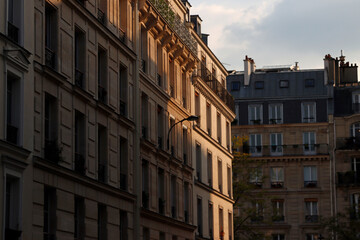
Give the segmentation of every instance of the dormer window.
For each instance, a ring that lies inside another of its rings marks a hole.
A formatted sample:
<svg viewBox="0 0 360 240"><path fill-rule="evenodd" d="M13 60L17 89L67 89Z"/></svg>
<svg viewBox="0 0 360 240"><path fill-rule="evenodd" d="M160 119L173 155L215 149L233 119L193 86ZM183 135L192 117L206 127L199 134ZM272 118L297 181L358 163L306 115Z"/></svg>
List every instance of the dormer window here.
<svg viewBox="0 0 360 240"><path fill-rule="evenodd" d="M279 85L280 88L288 88L289 86L289 81L287 80L280 80Z"/></svg>
<svg viewBox="0 0 360 240"><path fill-rule="evenodd" d="M305 87L314 87L315 85L315 83L314 79L306 79L305 82Z"/></svg>
<svg viewBox="0 0 360 240"><path fill-rule="evenodd" d="M255 89L264 89L264 81L256 81L255 84Z"/></svg>

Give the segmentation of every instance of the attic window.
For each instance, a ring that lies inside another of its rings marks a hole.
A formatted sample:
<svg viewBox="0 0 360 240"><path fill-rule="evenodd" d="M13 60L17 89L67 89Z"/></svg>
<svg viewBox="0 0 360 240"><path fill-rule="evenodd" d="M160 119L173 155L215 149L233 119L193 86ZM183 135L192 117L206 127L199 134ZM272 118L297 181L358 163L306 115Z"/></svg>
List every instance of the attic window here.
<svg viewBox="0 0 360 240"><path fill-rule="evenodd" d="M240 82L238 81L233 81L235 82L231 82L231 91L239 91L240 89Z"/></svg>
<svg viewBox="0 0 360 240"><path fill-rule="evenodd" d="M314 87L315 83L314 84L314 79L306 79L305 82L305 87Z"/></svg>
<svg viewBox="0 0 360 240"><path fill-rule="evenodd" d="M255 89L263 89L264 87L264 81L256 81L255 84Z"/></svg>
<svg viewBox="0 0 360 240"><path fill-rule="evenodd" d="M279 85L280 88L288 88L289 86L289 81L287 80L280 80Z"/></svg>

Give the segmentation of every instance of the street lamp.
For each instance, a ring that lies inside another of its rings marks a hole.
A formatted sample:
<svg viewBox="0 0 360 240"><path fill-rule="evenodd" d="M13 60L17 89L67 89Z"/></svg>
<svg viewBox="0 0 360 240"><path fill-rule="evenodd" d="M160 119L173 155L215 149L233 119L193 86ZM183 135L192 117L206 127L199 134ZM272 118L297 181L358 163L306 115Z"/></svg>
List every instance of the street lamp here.
<svg viewBox="0 0 360 240"><path fill-rule="evenodd" d="M182 122L187 121L195 121L199 119L199 116L193 115L192 115L187 118L185 118L180 121L176 123L171 126L168 132L167 139L167 148L169 151L169 137L170 133L174 126Z"/></svg>

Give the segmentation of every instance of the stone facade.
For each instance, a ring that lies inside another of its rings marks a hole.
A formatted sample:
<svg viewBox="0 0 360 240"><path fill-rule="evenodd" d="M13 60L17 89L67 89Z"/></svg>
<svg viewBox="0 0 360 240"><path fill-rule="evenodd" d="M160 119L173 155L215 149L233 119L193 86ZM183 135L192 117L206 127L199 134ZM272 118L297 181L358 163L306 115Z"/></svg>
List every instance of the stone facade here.
<svg viewBox="0 0 360 240"><path fill-rule="evenodd" d="M214 239L232 239L232 214L230 128L234 115L226 88L226 70L196 32L189 13L191 5L186 1L171 0L166 13L159 5L161 1L99 0L49 0L45 1L1 0L0 38L1 52L0 69L3 74L0 89L4 92L0 112L0 144L1 170L4 175L0 187L3 194L3 205L0 234L5 239L177 239L181 240L208 237L212 234ZM198 72L213 69L211 82ZM199 123L183 121L192 115L200 115ZM207 132L206 123L216 120L211 133ZM199 166L205 181L195 178ZM208 105L211 109L211 115L201 111ZM205 68L201 68L201 57L206 57ZM207 153L214 156L208 167ZM195 96L201 98L200 105L195 106ZM202 202L200 216L197 202L199 198ZM195 150L201 144L201 155ZM206 221L212 213L213 221ZM207 184L210 177L214 185ZM220 94L214 86L222 90ZM213 212L208 211L211 204Z"/></svg>

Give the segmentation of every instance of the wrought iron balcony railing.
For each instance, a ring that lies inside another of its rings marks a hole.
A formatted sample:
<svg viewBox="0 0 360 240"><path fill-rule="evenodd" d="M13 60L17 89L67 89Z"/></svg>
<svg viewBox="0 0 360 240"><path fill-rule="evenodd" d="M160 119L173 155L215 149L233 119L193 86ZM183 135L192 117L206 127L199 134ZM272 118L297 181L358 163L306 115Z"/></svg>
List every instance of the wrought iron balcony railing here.
<svg viewBox="0 0 360 240"><path fill-rule="evenodd" d="M84 154L79 153L75 153L75 172L76 172L82 175L85 175L85 169L86 171L85 163L85 159L83 155Z"/></svg>
<svg viewBox="0 0 360 240"><path fill-rule="evenodd" d="M232 96L220 82L206 67L204 63L202 63L198 65L198 69L194 76L197 77L201 78L210 88L225 104L227 106L233 111L235 111L235 104L234 99Z"/></svg>
<svg viewBox="0 0 360 240"><path fill-rule="evenodd" d="M19 28L15 26L15 25L10 22L8 22L8 37L12 40L17 43L19 43Z"/></svg>
<svg viewBox="0 0 360 240"><path fill-rule="evenodd" d="M56 56L55 52L50 49L51 48L46 47L45 50L45 65L51 68L55 69L55 56Z"/></svg>
<svg viewBox="0 0 360 240"><path fill-rule="evenodd" d="M338 186L347 186L351 185L360 186L360 173L359 173L355 171L349 171L347 172L339 172L337 173L338 181Z"/></svg>

